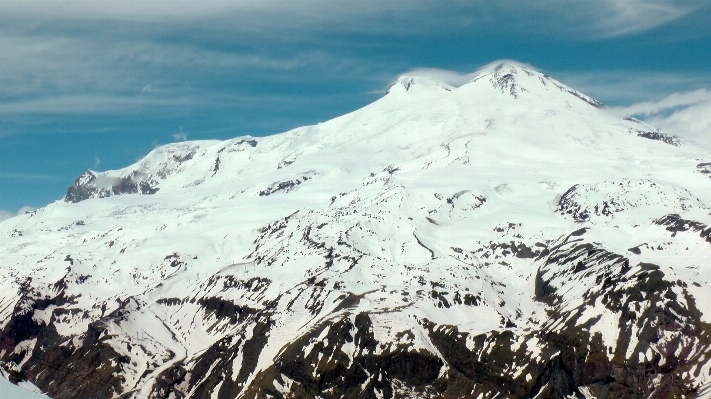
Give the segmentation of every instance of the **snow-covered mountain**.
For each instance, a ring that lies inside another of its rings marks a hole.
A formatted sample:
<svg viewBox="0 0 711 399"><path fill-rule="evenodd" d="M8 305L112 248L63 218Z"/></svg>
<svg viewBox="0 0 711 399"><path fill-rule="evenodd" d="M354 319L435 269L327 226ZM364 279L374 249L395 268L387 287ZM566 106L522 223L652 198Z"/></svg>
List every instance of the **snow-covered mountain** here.
<svg viewBox="0 0 711 399"><path fill-rule="evenodd" d="M686 398L711 397L711 155L696 145L665 134L632 118L620 119L595 100L531 68L514 62L497 62L480 69L472 80L458 87L422 76L401 76L383 98L359 110L327 122L268 137L176 143L158 148L137 163L119 171L85 172L68 191L64 200L0 223L0 370L12 381L28 380L56 399L83 398L499 398L619 398Z"/></svg>

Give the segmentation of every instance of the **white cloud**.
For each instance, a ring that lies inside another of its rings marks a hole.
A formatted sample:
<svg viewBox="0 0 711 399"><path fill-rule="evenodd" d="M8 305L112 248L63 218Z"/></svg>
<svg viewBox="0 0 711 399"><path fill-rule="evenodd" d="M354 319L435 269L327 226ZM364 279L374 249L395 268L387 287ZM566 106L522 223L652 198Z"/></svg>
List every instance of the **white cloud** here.
<svg viewBox="0 0 711 399"><path fill-rule="evenodd" d="M678 109L696 105L711 101L711 93L705 89L701 89L689 92L674 93L659 101L648 101L639 103L626 107L619 108L619 110L627 114L644 117L655 116L667 112L674 111Z"/></svg>
<svg viewBox="0 0 711 399"><path fill-rule="evenodd" d="M657 99L672 95L678 92L692 91L701 87L711 87L711 76L699 74L671 72L629 71L621 70L609 70L578 73L566 71L547 71L550 75L564 83L610 105L616 106L634 104L642 104L647 102L651 99Z"/></svg>
<svg viewBox="0 0 711 399"><path fill-rule="evenodd" d="M507 30L521 30L537 34L554 34L563 35L566 40L580 40L601 39L631 35L646 31L671 22L707 5L691 0L544 0L532 1L518 0L516 1L484 2L471 2L479 9L484 9L485 16L505 12L506 17L496 19L492 26Z"/></svg>
<svg viewBox="0 0 711 399"><path fill-rule="evenodd" d="M94 159L94 169L98 168L99 164L100 166L101 161L99 157L97 156L95 156Z"/></svg>
<svg viewBox="0 0 711 399"><path fill-rule="evenodd" d="M4 210L0 210L0 222L11 218L20 215L24 214L27 212L31 212L39 208L31 206L23 206L15 213L8 211Z"/></svg>
<svg viewBox="0 0 711 399"><path fill-rule="evenodd" d="M201 107L215 104L240 106L266 100L239 92L242 86L219 87L213 82L248 76L250 81L285 81L316 85L322 78L346 79L381 83L387 80L381 74L394 70L392 66L377 65L377 61L363 61L340 50L355 44L342 38L344 32L421 36L433 34L512 33L546 35L551 38L582 40L633 34L670 22L704 5L688 0L602 0L595 2L580 0L514 0L502 2L452 0L444 6L431 0L414 0L405 2L309 0L295 2L283 0L248 1L240 0L207 0L198 2L183 0L49 1L0 1L0 110L0 115L75 114L130 114L158 108ZM623 104L653 98L624 82L629 91L610 84L605 87L630 94ZM604 99L608 97L601 85L590 84L589 94ZM466 75L446 77L457 82ZM571 86L585 90L585 86L570 82Z"/></svg>
<svg viewBox="0 0 711 399"><path fill-rule="evenodd" d="M23 206L18 210L17 215L21 215L26 213L31 212L37 209L38 209L38 207L30 206Z"/></svg>
<svg viewBox="0 0 711 399"><path fill-rule="evenodd" d="M173 141L177 142L180 141L186 141L187 139L187 134L183 132L183 128L181 125L179 128L179 132L172 134Z"/></svg>
<svg viewBox="0 0 711 399"><path fill-rule="evenodd" d="M346 48L354 43L339 43L337 36L328 33L358 32L373 35L392 33L420 36L436 33L507 32L522 34L531 32L569 39L618 36L638 32L667 23L703 6L689 0L601 0L597 2L578 0L514 0L502 2L452 0L444 6L431 0L414 0L405 2L308 0L296 2L281 0L246 1L240 0L170 1L166 0L62 1L0 1L0 62L3 72L0 76L0 112L79 113L128 113L151 106L185 102L191 86L204 88L193 95L204 100L217 93L205 91L206 80L240 76L296 81L327 75L366 79L384 69L370 61L368 65L331 50L313 51L314 43L326 44L327 49ZM214 44L232 39L244 47L238 51L228 51ZM191 40L170 40L189 31ZM275 43L290 51L268 51Z"/></svg>
<svg viewBox="0 0 711 399"><path fill-rule="evenodd" d="M0 222L11 218L15 216L16 216L16 214L8 211L2 210L0 210Z"/></svg>
<svg viewBox="0 0 711 399"><path fill-rule="evenodd" d="M701 89L693 91L678 93L674 93L658 101L652 102L648 101L614 109L618 114L633 115L652 125L679 136L695 142L711 150L711 92L706 89Z"/></svg>
<svg viewBox="0 0 711 399"><path fill-rule="evenodd" d="M656 126L685 138L695 141L700 144L711 150L711 100L707 100L676 111L667 116L653 116L646 119L647 122Z"/></svg>
<svg viewBox="0 0 711 399"><path fill-rule="evenodd" d="M169 44L143 39L132 40L126 37L103 37L100 31L97 36L73 35L63 31L35 33L12 32L5 34L0 26L0 63L2 70L0 77L0 114L130 114L157 107L209 106L213 104L242 104L265 100L259 96L240 93L239 86L228 89L214 85L214 80L225 80L249 76L250 80L268 79L273 82L282 79L296 82L328 76L363 76L364 72L358 60L305 48L290 54L268 54L222 51L186 41Z"/></svg>
<svg viewBox="0 0 711 399"><path fill-rule="evenodd" d="M690 12L698 6L691 2L656 0L605 0L600 2L585 2L593 8L597 8L598 12L593 11L592 15L596 15L598 19L593 22L599 32L608 37L621 36L647 30L670 22Z"/></svg>

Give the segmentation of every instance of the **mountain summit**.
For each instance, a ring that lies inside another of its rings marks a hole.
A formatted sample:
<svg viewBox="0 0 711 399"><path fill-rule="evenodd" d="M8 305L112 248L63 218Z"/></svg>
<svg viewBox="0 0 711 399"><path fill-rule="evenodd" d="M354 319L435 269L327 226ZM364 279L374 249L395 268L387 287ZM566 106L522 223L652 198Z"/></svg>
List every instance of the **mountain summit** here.
<svg viewBox="0 0 711 399"><path fill-rule="evenodd" d="M700 148L631 118L621 120L598 101L527 66L502 60L461 78L414 71L397 79L381 100L330 121L268 137L176 143L157 148L140 161L121 170L83 173L60 201L1 223L0 371L12 381L28 380L55 398L421 398L703 397L711 394L711 183L707 169L711 156Z"/></svg>

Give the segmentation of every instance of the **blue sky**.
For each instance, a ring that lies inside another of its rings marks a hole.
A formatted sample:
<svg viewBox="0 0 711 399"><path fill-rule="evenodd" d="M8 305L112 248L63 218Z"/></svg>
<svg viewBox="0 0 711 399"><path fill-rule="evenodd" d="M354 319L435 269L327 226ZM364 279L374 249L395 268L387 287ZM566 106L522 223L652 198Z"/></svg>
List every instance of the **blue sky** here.
<svg viewBox="0 0 711 399"><path fill-rule="evenodd" d="M6 1L0 1L0 219L24 209L41 206L62 197L75 178L87 169L102 170L121 168L131 164L157 146L177 140L226 139L242 135L262 136L329 119L364 106L380 97L396 76L416 68L435 68L467 73L502 57L525 62L598 99L622 113L635 114L668 131L703 142L711 142L711 1L623 0L393 1L324 1L320 0L202 1Z"/></svg>

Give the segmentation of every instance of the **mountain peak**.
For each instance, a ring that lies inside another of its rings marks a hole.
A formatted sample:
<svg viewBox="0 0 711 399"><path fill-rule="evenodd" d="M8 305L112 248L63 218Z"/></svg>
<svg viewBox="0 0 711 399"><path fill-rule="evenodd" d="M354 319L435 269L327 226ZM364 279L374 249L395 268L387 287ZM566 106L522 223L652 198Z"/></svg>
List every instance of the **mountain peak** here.
<svg viewBox="0 0 711 399"><path fill-rule="evenodd" d="M601 102L574 89L556 80L527 64L513 60L503 59L489 63L471 73L462 73L432 68L417 68L397 77L385 94L400 93L397 95L439 95L454 91L473 84L488 82L486 86L514 98L517 98L527 92L535 92L538 96L551 97L546 92L553 93L558 91L575 97L597 108L605 107Z"/></svg>
<svg viewBox="0 0 711 399"><path fill-rule="evenodd" d="M489 63L479 68L474 74L479 74L499 71L504 70L515 71L521 69L525 69L532 72L538 72L536 68L528 64L514 60L508 59L501 59Z"/></svg>
<svg viewBox="0 0 711 399"><path fill-rule="evenodd" d="M597 108L601 108L605 106L599 101L578 91L543 73L531 66L517 61L509 60L499 60L486 65L472 74L476 76L467 83L474 83L488 76L488 81L494 88L515 98L526 92L536 92L542 94L552 88L553 92L558 91L571 95Z"/></svg>

